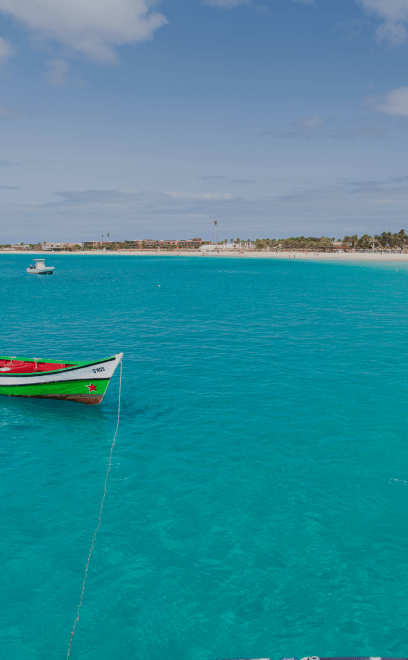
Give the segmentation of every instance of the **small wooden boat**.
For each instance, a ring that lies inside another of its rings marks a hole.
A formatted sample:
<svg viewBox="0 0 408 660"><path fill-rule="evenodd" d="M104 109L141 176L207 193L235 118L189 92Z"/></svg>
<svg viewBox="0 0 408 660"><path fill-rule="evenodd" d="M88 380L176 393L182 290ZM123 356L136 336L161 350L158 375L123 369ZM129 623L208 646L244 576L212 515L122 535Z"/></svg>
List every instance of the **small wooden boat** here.
<svg viewBox="0 0 408 660"><path fill-rule="evenodd" d="M26 269L27 273L34 274L53 274L53 272L55 268L54 266L46 266L45 263L45 259L34 259L35 265L35 266L31 265Z"/></svg>
<svg viewBox="0 0 408 660"><path fill-rule="evenodd" d="M121 353L102 360L94 361L60 361L36 358L0 357L0 395L35 398L60 399L94 405L101 402L116 368L122 359L124 353Z"/></svg>

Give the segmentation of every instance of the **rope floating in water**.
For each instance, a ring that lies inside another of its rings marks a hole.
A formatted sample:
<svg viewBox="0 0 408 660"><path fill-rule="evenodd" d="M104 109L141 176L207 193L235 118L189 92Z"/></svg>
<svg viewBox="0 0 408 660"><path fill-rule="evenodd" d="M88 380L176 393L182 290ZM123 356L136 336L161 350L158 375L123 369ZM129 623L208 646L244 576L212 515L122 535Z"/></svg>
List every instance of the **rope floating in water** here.
<svg viewBox="0 0 408 660"><path fill-rule="evenodd" d="M98 518L98 523L93 536L91 546L86 564L79 605L78 605L76 618L74 624L71 634L67 654L67 660L69 659L73 639L75 632L76 626L79 621L80 608L82 607L87 575L89 567L91 556L94 549L97 534L100 528L104 503L107 490L107 484L111 467L113 451L119 426L120 414L121 392L122 370L122 359L120 362L120 371L119 394L118 409L117 424L110 451L108 466L105 478L104 489L100 507L100 510Z"/></svg>

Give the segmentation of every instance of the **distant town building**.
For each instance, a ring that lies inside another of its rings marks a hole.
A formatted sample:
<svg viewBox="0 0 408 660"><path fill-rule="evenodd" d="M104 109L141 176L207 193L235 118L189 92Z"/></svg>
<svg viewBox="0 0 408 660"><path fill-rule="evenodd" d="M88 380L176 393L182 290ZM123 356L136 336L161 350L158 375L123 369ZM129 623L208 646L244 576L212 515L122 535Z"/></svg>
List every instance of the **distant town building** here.
<svg viewBox="0 0 408 660"><path fill-rule="evenodd" d="M240 249L237 244L224 243L218 244L214 244L203 242L199 249L201 252L220 251L231 251Z"/></svg>
<svg viewBox="0 0 408 660"><path fill-rule="evenodd" d="M81 244L86 248L92 248L99 247L103 244L102 243L101 241L85 241Z"/></svg>
<svg viewBox="0 0 408 660"><path fill-rule="evenodd" d="M201 246L203 242L201 238L192 238L194 239L179 240L177 245L181 248L196 248Z"/></svg>
<svg viewBox="0 0 408 660"><path fill-rule="evenodd" d="M82 247L82 243L66 243L62 244L62 249L66 251L74 251L77 249Z"/></svg>
<svg viewBox="0 0 408 660"><path fill-rule="evenodd" d="M125 240L124 242L126 249L140 249L142 246L142 240Z"/></svg>
<svg viewBox="0 0 408 660"><path fill-rule="evenodd" d="M83 247L81 243L45 243L45 244L37 246L43 250L48 251L73 251L79 247Z"/></svg>
<svg viewBox="0 0 408 660"><path fill-rule="evenodd" d="M178 243L178 241L176 240L159 240L159 247L177 247Z"/></svg>
<svg viewBox="0 0 408 660"><path fill-rule="evenodd" d="M53 251L57 249L61 250L62 248L62 244L60 243L44 243L42 246L42 250L49 251Z"/></svg>
<svg viewBox="0 0 408 660"><path fill-rule="evenodd" d="M97 249L95 250L108 249L130 250L147 249L197 249L209 243L199 238L193 238L189 239L144 239L119 241L105 240L94 240L79 242L46 242L33 245L23 243L4 246L3 249L7 249L11 251L26 250L38 250L54 252L65 251L75 251L83 248L88 250Z"/></svg>

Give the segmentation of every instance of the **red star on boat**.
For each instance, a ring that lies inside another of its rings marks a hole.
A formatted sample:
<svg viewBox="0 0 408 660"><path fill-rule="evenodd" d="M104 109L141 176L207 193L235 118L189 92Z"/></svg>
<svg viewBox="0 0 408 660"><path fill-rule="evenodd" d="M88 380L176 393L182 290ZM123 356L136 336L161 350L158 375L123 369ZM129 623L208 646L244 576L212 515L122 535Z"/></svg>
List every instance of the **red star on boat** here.
<svg viewBox="0 0 408 660"><path fill-rule="evenodd" d="M97 390L96 386L91 383L85 387L88 387L89 391L89 393L94 392L98 391Z"/></svg>

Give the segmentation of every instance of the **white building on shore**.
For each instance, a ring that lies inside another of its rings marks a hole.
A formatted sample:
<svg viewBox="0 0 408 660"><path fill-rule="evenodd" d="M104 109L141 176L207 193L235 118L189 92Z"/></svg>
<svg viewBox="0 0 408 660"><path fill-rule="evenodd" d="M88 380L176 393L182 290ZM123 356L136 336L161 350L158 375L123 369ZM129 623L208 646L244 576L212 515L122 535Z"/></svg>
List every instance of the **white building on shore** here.
<svg viewBox="0 0 408 660"><path fill-rule="evenodd" d="M228 250L229 251L242 249L242 248L235 244L227 243L222 243L220 244L214 244L202 245L199 249L199 251L203 252L214 251L218 251L220 252Z"/></svg>

